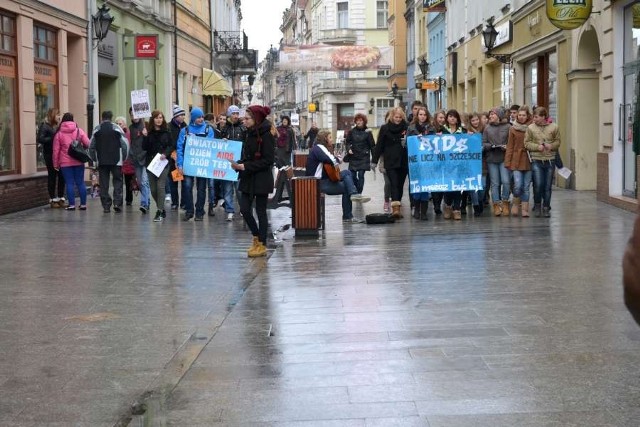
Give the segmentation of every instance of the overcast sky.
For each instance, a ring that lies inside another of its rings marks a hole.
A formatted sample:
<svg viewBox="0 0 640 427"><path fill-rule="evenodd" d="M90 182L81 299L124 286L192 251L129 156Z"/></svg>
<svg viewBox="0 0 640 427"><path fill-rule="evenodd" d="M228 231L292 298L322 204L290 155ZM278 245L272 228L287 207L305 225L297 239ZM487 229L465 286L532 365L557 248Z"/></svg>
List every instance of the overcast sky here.
<svg viewBox="0 0 640 427"><path fill-rule="evenodd" d="M243 17L242 22L242 28L248 36L249 48L258 50L258 61L263 60L271 44L275 47L279 47L279 42L282 37L279 27L282 23L282 17L283 11L291 5L292 0L242 0L241 7Z"/></svg>

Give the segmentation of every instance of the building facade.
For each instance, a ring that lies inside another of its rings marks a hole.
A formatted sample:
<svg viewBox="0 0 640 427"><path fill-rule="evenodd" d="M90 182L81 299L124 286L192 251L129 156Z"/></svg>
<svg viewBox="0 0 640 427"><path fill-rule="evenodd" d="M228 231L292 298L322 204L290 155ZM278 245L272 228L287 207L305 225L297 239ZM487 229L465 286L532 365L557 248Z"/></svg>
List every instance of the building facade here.
<svg viewBox="0 0 640 427"><path fill-rule="evenodd" d="M0 214L45 204L48 199L46 188L46 168L36 143L37 126L42 122L49 108L56 107L65 112L72 112L80 125L86 128L87 80L85 72L87 61L87 4L82 0L52 0L47 2L29 2L3 1L0 5L0 196Z"/></svg>

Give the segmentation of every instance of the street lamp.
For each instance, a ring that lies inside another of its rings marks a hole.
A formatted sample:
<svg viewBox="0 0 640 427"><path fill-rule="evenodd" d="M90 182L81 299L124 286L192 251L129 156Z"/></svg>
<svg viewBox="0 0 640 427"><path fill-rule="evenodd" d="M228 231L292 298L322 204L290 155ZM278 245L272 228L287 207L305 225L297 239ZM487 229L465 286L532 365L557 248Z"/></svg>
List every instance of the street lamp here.
<svg viewBox="0 0 640 427"><path fill-rule="evenodd" d="M486 56L493 58L504 64L511 64L511 54L492 54L491 51L495 46L497 40L498 32L495 28L493 22L493 18L489 18L487 22L486 26L482 32L483 39L487 50L485 53Z"/></svg>
<svg viewBox="0 0 640 427"><path fill-rule="evenodd" d="M419 63L419 67L421 71L423 79L424 80L426 81L428 76L429 68L429 63L427 62L425 57L423 57Z"/></svg>
<svg viewBox="0 0 640 427"><path fill-rule="evenodd" d="M95 37L94 38L98 43L105 39L109 31L111 25L115 18L110 15L109 12L110 9L104 3L98 10L95 15L91 17L93 25L94 33Z"/></svg>
<svg viewBox="0 0 640 427"><path fill-rule="evenodd" d="M252 87L255 81L255 76L254 74L250 74L247 78L248 83L250 87Z"/></svg>
<svg viewBox="0 0 640 427"><path fill-rule="evenodd" d="M247 96L247 98L249 102L250 104L253 98L253 95L251 91L250 91Z"/></svg>
<svg viewBox="0 0 640 427"><path fill-rule="evenodd" d="M397 82L394 82L392 86L392 92L394 99L395 99L399 102L395 103L394 103L396 107L401 103L402 103L402 95L398 93L399 91L399 87L397 84Z"/></svg>

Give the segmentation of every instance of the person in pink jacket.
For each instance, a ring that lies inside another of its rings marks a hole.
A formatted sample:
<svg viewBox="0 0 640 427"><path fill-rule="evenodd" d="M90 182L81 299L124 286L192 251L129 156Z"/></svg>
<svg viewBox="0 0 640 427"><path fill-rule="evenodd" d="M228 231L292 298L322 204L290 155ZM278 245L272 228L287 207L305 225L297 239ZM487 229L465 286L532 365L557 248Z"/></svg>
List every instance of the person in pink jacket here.
<svg viewBox="0 0 640 427"><path fill-rule="evenodd" d="M56 170L60 170L65 179L67 196L70 205L64 209L71 211L75 210L75 191L74 184L77 188L80 196L80 210L86 210L86 203L87 193L84 181L84 164L68 155L68 151L70 146L74 140L78 140L87 149L90 142L85 132L77 125L72 114L67 112L63 116L58 131L55 136L53 142L53 165Z"/></svg>

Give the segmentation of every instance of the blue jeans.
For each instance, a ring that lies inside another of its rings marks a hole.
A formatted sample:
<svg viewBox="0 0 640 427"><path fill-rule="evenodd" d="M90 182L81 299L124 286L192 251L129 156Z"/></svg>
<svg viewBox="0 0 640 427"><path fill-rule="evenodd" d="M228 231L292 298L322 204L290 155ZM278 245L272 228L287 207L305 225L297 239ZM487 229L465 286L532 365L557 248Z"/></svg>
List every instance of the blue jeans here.
<svg viewBox="0 0 640 427"><path fill-rule="evenodd" d="M519 197L522 202L529 202L530 196L530 188L532 176L532 171L517 171L513 171L514 186L513 191L514 197Z"/></svg>
<svg viewBox="0 0 640 427"><path fill-rule="evenodd" d="M86 206L87 193L84 181L84 165L61 167L60 170L64 178L66 187L67 197L70 206L75 206L75 190L74 186L77 186L80 199L80 203L82 206Z"/></svg>
<svg viewBox="0 0 640 427"><path fill-rule="evenodd" d="M146 166L140 166L136 161L135 168L135 172L139 187L140 191L141 200L140 205L148 208L150 205L150 187L147 172Z"/></svg>
<svg viewBox="0 0 640 427"><path fill-rule="evenodd" d="M483 204L484 197L486 189L487 177L487 176L483 174L482 177L482 184L483 190L472 191L470 192L472 204L473 206L477 206Z"/></svg>
<svg viewBox="0 0 640 427"><path fill-rule="evenodd" d="M224 201L224 205L225 213L235 213L234 204L234 198L235 182L229 181L222 181L221 184L223 197Z"/></svg>
<svg viewBox="0 0 640 427"><path fill-rule="evenodd" d="M354 184L359 194L362 194L364 186L365 180L365 170L350 170Z"/></svg>
<svg viewBox="0 0 640 427"><path fill-rule="evenodd" d="M550 207L550 202L552 190L552 183L555 169L555 165L553 161L548 161L534 160L532 163L532 167L534 187L534 204L538 205L542 202L542 206L548 208Z"/></svg>
<svg viewBox="0 0 640 427"><path fill-rule="evenodd" d="M328 195L342 195L342 219L350 219L353 217L352 210L352 203L350 197L353 194L357 194L357 190L353 182L353 178L351 172L347 170L342 170L340 174L342 180L338 182L333 182L327 179L320 180L320 191Z"/></svg>
<svg viewBox="0 0 640 427"><path fill-rule="evenodd" d="M491 194L492 202L497 203L501 201L507 201L509 198L510 191L511 171L504 167L504 162L500 163L488 163L491 185ZM500 189L500 184L503 187Z"/></svg>
<svg viewBox="0 0 640 427"><path fill-rule="evenodd" d="M183 189L182 198L184 202L186 214L189 215L194 215L193 190L192 192L194 180L196 181L197 197L195 205L195 216L204 216L204 208L208 184L209 179L205 178L188 176L184 176L183 185L184 185Z"/></svg>

